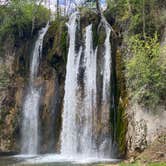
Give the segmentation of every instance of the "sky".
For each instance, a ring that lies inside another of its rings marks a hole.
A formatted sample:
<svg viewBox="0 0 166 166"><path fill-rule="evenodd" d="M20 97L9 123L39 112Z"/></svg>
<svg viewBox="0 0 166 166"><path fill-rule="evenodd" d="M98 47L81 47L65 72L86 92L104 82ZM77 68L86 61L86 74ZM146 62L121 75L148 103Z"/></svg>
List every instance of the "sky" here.
<svg viewBox="0 0 166 166"><path fill-rule="evenodd" d="M66 0L60 0L60 3L64 5L64 1ZM83 0L72 0L76 2L81 2ZM105 3L105 0L100 0L101 4ZM55 2L57 0L52 0ZM69 1L70 0L68 0L68 1Z"/></svg>
<svg viewBox="0 0 166 166"><path fill-rule="evenodd" d="M55 11L55 7L56 3L57 0L50 0L50 2L51 10L54 11ZM63 8L65 4L65 0L59 0L61 7ZM71 0L72 1L73 1L77 4L81 3L81 2L85 0ZM103 6L104 5L106 0L100 0L101 5ZM48 1L49 2L48 0L47 0L45 0L45 1L47 5L48 7L49 5ZM69 0L67 0L66 0L67 4L71 1Z"/></svg>

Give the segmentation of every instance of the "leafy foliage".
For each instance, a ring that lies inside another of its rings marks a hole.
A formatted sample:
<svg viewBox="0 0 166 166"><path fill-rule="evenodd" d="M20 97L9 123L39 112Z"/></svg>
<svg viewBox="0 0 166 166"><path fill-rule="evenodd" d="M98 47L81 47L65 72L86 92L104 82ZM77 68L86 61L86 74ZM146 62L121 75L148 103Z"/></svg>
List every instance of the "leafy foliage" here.
<svg viewBox="0 0 166 166"><path fill-rule="evenodd" d="M121 29L126 28L129 33L132 34L143 34L144 22L145 24L145 31L146 35L150 36L154 34L157 30L159 33L165 24L166 20L166 15L165 10L166 2L153 0L111 0L113 1L107 0L107 3L112 16L115 18L116 22Z"/></svg>
<svg viewBox="0 0 166 166"><path fill-rule="evenodd" d="M3 41L6 37L10 35L14 37L14 39L21 38L25 38L29 36L30 36L32 24L33 17L35 16L36 20L36 28L38 28L45 23L46 23L49 17L49 11L45 8L43 6L39 5L38 10L35 14L34 11L36 6L34 5L36 4L31 1L26 0L24 1L12 0L8 5L4 6L0 6L0 41Z"/></svg>
<svg viewBox="0 0 166 166"><path fill-rule="evenodd" d="M162 1L150 0L114 0L112 1L108 0L107 2L111 16L115 19L115 28L118 28L124 38L122 38L123 42L123 46L127 44L126 48L127 52L124 50L123 55L126 55L125 68L126 66L126 79L130 97L140 103L146 106L150 107L154 107L161 102L163 103L166 98L164 93L166 90L165 86L166 84L166 79L165 75L166 71L166 60L165 53L162 53L165 48L160 49L160 44L159 42L161 39L166 20L166 14L165 10L166 6L166 3Z"/></svg>
<svg viewBox="0 0 166 166"><path fill-rule="evenodd" d="M150 107L154 107L161 101L165 99L166 83L166 79L165 74L166 70L164 66L166 66L166 58L163 62L161 62L165 64L161 64L160 60L162 55L161 52L160 45L158 41L157 35L155 34L154 38L147 37L145 41L140 39L140 35L136 35L131 37L128 43L129 49L129 56L126 61L126 75L128 88L130 92L131 96L134 99L143 104Z"/></svg>

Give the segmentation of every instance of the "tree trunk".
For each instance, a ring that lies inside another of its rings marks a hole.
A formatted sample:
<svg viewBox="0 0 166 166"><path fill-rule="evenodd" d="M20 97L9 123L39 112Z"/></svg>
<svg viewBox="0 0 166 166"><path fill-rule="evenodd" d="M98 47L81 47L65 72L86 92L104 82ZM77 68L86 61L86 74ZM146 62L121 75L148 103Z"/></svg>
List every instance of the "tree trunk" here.
<svg viewBox="0 0 166 166"><path fill-rule="evenodd" d="M59 12L60 14L59 7L59 0L57 0L57 16L59 19Z"/></svg>
<svg viewBox="0 0 166 166"><path fill-rule="evenodd" d="M99 0L96 0L96 8L99 14L101 15L100 4L99 5Z"/></svg>
<svg viewBox="0 0 166 166"><path fill-rule="evenodd" d="M144 40L146 38L145 27L145 0L143 0L143 8L142 12L143 26L143 34Z"/></svg>

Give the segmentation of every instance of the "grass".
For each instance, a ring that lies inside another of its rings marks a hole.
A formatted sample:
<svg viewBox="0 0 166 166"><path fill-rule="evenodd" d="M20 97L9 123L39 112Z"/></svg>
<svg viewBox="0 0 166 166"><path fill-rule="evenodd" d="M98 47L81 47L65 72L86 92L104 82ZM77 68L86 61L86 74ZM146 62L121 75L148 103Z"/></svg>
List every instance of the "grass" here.
<svg viewBox="0 0 166 166"><path fill-rule="evenodd" d="M166 166L166 163L164 162L148 163L143 163L138 162L134 163L120 163L119 166Z"/></svg>

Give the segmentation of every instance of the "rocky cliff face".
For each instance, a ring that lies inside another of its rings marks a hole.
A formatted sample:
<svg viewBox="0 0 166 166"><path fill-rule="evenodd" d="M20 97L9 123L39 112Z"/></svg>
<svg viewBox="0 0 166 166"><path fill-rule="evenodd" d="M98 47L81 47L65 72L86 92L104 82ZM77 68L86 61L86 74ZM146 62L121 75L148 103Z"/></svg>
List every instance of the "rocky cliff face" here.
<svg viewBox="0 0 166 166"><path fill-rule="evenodd" d="M3 44L3 57L1 58L0 65L3 71L3 78L1 78L0 93L1 104L0 113L0 151L5 152L20 152L21 127L22 115L22 108L23 104L27 91L29 75L29 68L32 50L36 39L36 34L33 38L29 38L25 40L18 40L16 43L8 38ZM42 64L41 62L40 67L40 73L35 85L42 85L42 99L40 105L40 128L41 126L40 140L42 147L40 150L42 152L55 151L55 146L58 146L57 143L59 141L59 137L60 131L62 103L64 82L65 68L65 62L60 52L62 50L57 50L54 59L50 59L48 51L54 51L52 47L54 40L54 35L61 38L55 28L55 33L51 32L53 40L48 37L49 33L47 34L44 46L45 46L43 52L44 52ZM47 44L47 38L50 40ZM60 60L55 62L56 58ZM51 140L50 138L55 138L55 140ZM46 141L49 139L51 141ZM51 26L49 30L51 30ZM59 68L55 67L59 66ZM47 52L47 54L44 53Z"/></svg>
<svg viewBox="0 0 166 166"><path fill-rule="evenodd" d="M14 43L9 36L4 43L4 54L2 58L1 56L1 61L0 66L2 66L2 71L5 71L2 76L1 81L1 87L0 96L1 100L0 117L0 151L16 151L19 149L18 142L19 144L20 134L20 126L21 118L20 114L21 112L22 104L24 93L24 89L26 84L27 78L27 70L29 63L29 54L32 46L31 41L33 44L33 38L28 41L26 40L21 43L22 42Z"/></svg>

